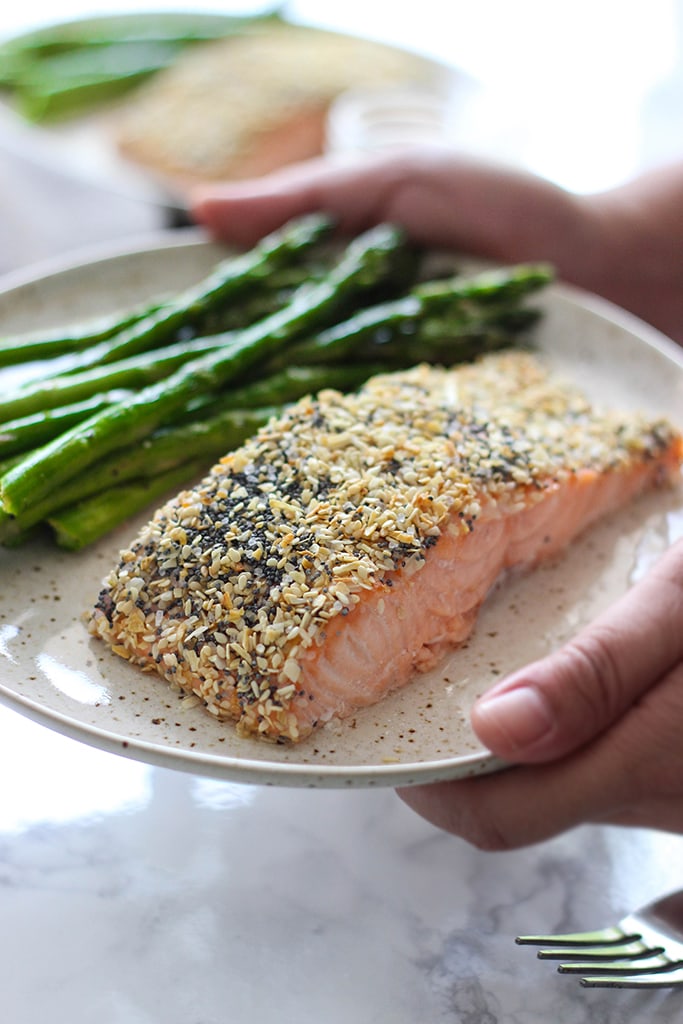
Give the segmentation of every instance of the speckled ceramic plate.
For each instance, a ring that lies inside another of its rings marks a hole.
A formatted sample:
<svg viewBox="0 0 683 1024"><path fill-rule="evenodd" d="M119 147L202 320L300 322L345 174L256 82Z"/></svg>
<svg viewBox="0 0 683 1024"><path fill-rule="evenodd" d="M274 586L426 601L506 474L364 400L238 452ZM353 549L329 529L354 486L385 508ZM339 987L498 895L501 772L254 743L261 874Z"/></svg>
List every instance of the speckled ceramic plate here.
<svg viewBox="0 0 683 1024"><path fill-rule="evenodd" d="M469 710L473 701L502 675L555 647L625 590L683 530L683 492L678 488L649 495L588 532L561 558L526 576L509 577L487 600L470 643L401 692L345 722L329 725L296 747L281 747L237 738L229 725L217 723L201 707L187 708L160 680L142 673L110 653L88 635L80 617L95 599L101 580L140 523L130 523L97 547L76 555L59 552L46 543L0 553L0 696L18 711L73 738L144 761L215 777L259 783L319 786L403 785L471 775L500 767L469 731ZM677 347L632 317L595 298L554 286L545 295L546 315L536 338L545 357L565 374L577 379L600 402L683 418L683 355ZM0 333L5 334L66 322L118 308L198 280L223 252L192 234L171 237L134 251L92 259L77 267L58 268L35 279L11 282L0 294ZM0 372L0 390L17 377L14 371Z"/></svg>

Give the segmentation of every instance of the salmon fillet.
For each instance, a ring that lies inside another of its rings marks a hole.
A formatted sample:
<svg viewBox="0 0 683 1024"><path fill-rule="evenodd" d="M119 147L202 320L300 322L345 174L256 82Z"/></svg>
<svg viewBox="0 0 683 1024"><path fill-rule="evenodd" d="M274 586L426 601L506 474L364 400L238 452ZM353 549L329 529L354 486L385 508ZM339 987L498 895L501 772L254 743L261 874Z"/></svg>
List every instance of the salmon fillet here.
<svg viewBox="0 0 683 1024"><path fill-rule="evenodd" d="M554 379L531 354L512 351L452 370L424 366L373 378L354 396L327 391L301 401L220 462L197 487L184 491L157 511L110 573L89 618L89 628L121 656L165 678L176 689L197 695L216 718L234 720L239 734L296 742L332 718L343 718L397 690L469 636L483 600L506 568L531 566L563 549L584 527L649 487L680 479L683 438L671 425L634 415L598 414L578 391Z"/></svg>
<svg viewBox="0 0 683 1024"><path fill-rule="evenodd" d="M126 158L180 184L258 176L290 163L322 154L325 148L327 115L333 102L348 90L420 89L440 93L452 77L433 61L376 42L305 26L281 23L255 27L251 32L187 49L173 64L139 87L117 111L110 122L118 148Z"/></svg>

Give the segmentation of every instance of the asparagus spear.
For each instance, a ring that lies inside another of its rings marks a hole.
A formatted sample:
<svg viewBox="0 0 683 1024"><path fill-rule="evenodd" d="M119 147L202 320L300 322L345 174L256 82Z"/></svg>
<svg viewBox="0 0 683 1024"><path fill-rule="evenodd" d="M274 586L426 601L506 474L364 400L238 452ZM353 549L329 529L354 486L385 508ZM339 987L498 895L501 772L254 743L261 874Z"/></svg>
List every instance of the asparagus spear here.
<svg viewBox="0 0 683 1024"><path fill-rule="evenodd" d="M128 397L128 393L122 389L100 393L91 398L55 409L50 409L0 424L0 456L4 459L16 453L23 452L36 447L103 408Z"/></svg>
<svg viewBox="0 0 683 1024"><path fill-rule="evenodd" d="M146 302L134 308L83 323L67 325L60 329L0 338L0 369L39 360L55 359L95 347L98 343L108 340L157 311L163 303ZM290 299L295 289L305 282L321 275L321 267L306 263L278 268L264 281L254 279L253 291L226 308L222 306L208 310L192 323L184 323L174 333L172 341L188 340L196 336L220 334L247 326L273 312ZM80 368L74 360L65 367L60 363L58 369L41 378L48 379L66 372L78 372Z"/></svg>
<svg viewBox="0 0 683 1024"><path fill-rule="evenodd" d="M368 367L358 364L351 364L340 366L291 366L264 378L258 378L236 389L232 389L218 399L218 403L233 409L248 409L266 406L279 406L325 388L330 388L342 391L353 390L366 380L371 373L380 369L378 365Z"/></svg>
<svg viewBox="0 0 683 1024"><path fill-rule="evenodd" d="M0 429L7 428L3 421L37 415L42 411L52 410L85 400L114 389L136 389L166 377L180 366L205 353L229 347L233 339L232 333L196 339L187 343L176 343L149 353L144 353L103 366L95 366L77 373L59 375L27 384L9 393L0 402Z"/></svg>
<svg viewBox="0 0 683 1024"><path fill-rule="evenodd" d="M546 263L522 263L515 265L485 270L456 280L456 286L463 301L474 301L478 306L492 304L497 305L515 303L550 283L554 277L553 267ZM422 294L427 298L432 290L437 297L443 283L437 280L425 282L421 288Z"/></svg>
<svg viewBox="0 0 683 1024"><path fill-rule="evenodd" d="M130 43L116 43L99 47L93 52L87 49L62 53L20 66L15 70L14 83L20 112L27 118L36 122L53 121L71 116L99 103L108 101L126 92L160 70L170 65L179 55L183 45L173 41L149 41Z"/></svg>
<svg viewBox="0 0 683 1024"><path fill-rule="evenodd" d="M387 357L393 366L422 360L441 361L448 353L445 343L435 356L434 343L436 338L453 340L453 349L448 362L460 356L462 349L458 342L483 337L487 327L496 328L507 326L511 335L532 323L537 313L516 305L524 297L546 285L553 279L549 266L538 264L523 264L510 268L484 272L467 278L454 278L417 284L406 296L360 310L344 321L298 343L285 353L278 353L270 363L271 370L290 360L310 365L352 358L379 360ZM407 346L410 341L413 354L407 355Z"/></svg>
<svg viewBox="0 0 683 1024"><path fill-rule="evenodd" d="M386 370L404 367L424 362L446 365L468 361L484 353L519 343L520 334L535 324L540 314L538 310L527 308L504 308L488 311L480 315L430 316L418 321L414 330L392 338L388 344L383 337L368 338L365 344L355 348L353 355L357 362L383 362Z"/></svg>
<svg viewBox="0 0 683 1024"><path fill-rule="evenodd" d="M0 543L4 545L16 543L35 525L47 519L56 511L79 503L95 495L133 480L150 480L190 461L206 468L219 456L239 445L275 412L275 408L253 409L238 409L227 410L206 421L198 421L179 427L160 431L131 449L106 457L82 474L67 482L63 487L54 490L17 517L12 516L0 509Z"/></svg>
<svg viewBox="0 0 683 1024"><path fill-rule="evenodd" d="M20 463L25 456L23 452L19 454L5 458L0 461L0 478L12 468ZM0 518L3 516L4 512L1 501L0 504Z"/></svg>
<svg viewBox="0 0 683 1024"><path fill-rule="evenodd" d="M309 214L289 223L262 239L249 251L224 260L200 283L183 291L146 317L115 335L112 339L83 353L77 363L81 368L98 363L114 362L162 344L180 328L191 324L222 304L239 299L257 284L267 283L273 270L298 259L305 254L331 230L332 225L329 218L321 214Z"/></svg>
<svg viewBox="0 0 683 1024"><path fill-rule="evenodd" d="M128 401L106 408L29 455L5 474L0 482L0 494L6 512L17 515L108 453L139 441L168 421L194 397L217 392L259 362L264 362L271 352L306 331L311 331L331 321L340 307L351 296L358 296L375 286L379 280L414 273L414 253L407 245L402 231L394 226L385 224L377 226L352 241L324 279L307 289L300 289L288 306L237 334L236 341L225 351L217 350L186 363L167 378L144 388Z"/></svg>
<svg viewBox="0 0 683 1024"><path fill-rule="evenodd" d="M279 406L326 387L349 391L361 384L374 371L379 372L379 364L374 367L353 364L348 366L291 366L265 377L255 377L244 384L215 394L211 392L194 397L174 416L172 426L159 429L170 429L200 420L204 421L232 410L247 410L265 406Z"/></svg>
<svg viewBox="0 0 683 1024"><path fill-rule="evenodd" d="M78 325L69 325L58 331L39 332L0 339L0 368L17 365L35 360L55 358L92 347L102 341L106 340L156 311L159 306L147 303L137 309L116 314Z"/></svg>
<svg viewBox="0 0 683 1024"><path fill-rule="evenodd" d="M233 330L163 347L111 363L99 364L76 371L71 368L67 371L33 381L8 392L0 402L0 429L9 432L16 425L3 422L38 415L44 410L50 410L86 400L105 391L118 388L135 389L164 378L179 366L200 354L239 343L239 338Z"/></svg>
<svg viewBox="0 0 683 1024"><path fill-rule="evenodd" d="M179 341L195 336L210 335L244 328L276 311L291 300L297 288L317 280L324 274L325 266L321 260L307 258L297 264L276 269L265 279L255 281L253 288L236 302L222 305L208 311L191 324L181 326L175 335Z"/></svg>
<svg viewBox="0 0 683 1024"><path fill-rule="evenodd" d="M204 459L182 464L150 480L134 481L121 487L110 489L51 515L48 521L54 531L57 544L61 547L73 551L81 549L97 540L156 500L174 491L202 472L205 467Z"/></svg>

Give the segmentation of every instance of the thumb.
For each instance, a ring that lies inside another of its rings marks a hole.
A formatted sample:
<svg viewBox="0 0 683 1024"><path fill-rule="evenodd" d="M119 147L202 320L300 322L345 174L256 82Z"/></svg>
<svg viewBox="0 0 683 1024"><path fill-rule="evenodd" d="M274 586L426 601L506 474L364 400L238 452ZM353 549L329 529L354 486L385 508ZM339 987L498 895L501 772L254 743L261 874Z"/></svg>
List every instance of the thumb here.
<svg viewBox="0 0 683 1024"><path fill-rule="evenodd" d="M661 558L654 568L613 606L559 650L513 674L479 699L472 711L472 724L480 740L495 754L509 762L536 763L558 759L575 750L601 733L683 658L683 541L679 541Z"/></svg>

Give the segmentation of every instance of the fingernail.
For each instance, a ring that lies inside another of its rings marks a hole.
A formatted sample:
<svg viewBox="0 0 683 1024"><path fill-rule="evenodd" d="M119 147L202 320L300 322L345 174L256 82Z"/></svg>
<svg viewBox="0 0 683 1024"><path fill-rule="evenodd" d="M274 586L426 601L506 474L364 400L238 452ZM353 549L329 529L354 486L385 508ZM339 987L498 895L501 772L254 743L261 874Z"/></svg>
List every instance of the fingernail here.
<svg viewBox="0 0 683 1024"><path fill-rule="evenodd" d="M496 695L485 696L476 704L477 730L487 733L487 739L497 733L510 750L521 750L536 744L553 730L554 722L551 710L544 696L537 688L526 686L519 686Z"/></svg>

